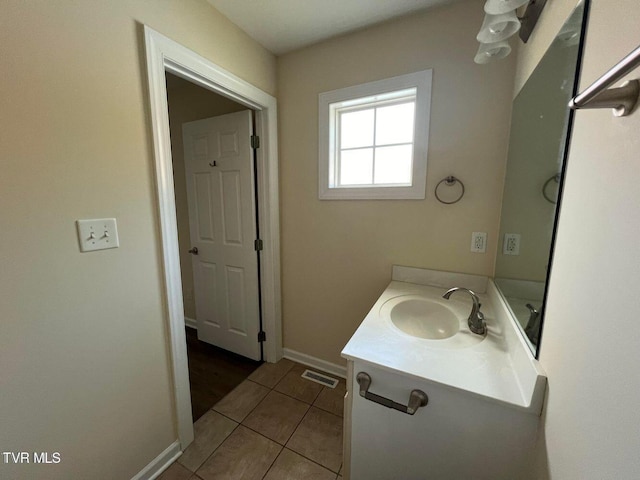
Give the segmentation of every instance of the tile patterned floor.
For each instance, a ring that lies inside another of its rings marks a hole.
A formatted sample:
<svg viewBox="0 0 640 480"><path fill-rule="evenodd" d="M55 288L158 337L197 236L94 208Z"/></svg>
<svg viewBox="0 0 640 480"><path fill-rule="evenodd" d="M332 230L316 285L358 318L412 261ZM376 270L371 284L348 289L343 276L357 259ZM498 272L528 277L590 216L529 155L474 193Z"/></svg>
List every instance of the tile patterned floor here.
<svg viewBox="0 0 640 480"><path fill-rule="evenodd" d="M159 480L341 480L343 399L346 389L345 381L341 378L337 387L332 389L302 378L301 374L309 367L284 359L276 364L263 364L242 383L217 403L194 424L195 439L179 459L160 476Z"/></svg>

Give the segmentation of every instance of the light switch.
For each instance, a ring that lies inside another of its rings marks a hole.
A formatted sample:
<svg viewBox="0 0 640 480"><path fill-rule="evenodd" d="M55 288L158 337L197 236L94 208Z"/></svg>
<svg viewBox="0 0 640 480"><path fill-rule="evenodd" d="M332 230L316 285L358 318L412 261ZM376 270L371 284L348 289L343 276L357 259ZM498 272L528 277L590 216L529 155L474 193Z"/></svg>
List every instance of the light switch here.
<svg viewBox="0 0 640 480"><path fill-rule="evenodd" d="M116 218L105 218L103 219L89 219L77 220L77 228L80 250L84 252L114 248L119 247L119 242L116 222Z"/></svg>

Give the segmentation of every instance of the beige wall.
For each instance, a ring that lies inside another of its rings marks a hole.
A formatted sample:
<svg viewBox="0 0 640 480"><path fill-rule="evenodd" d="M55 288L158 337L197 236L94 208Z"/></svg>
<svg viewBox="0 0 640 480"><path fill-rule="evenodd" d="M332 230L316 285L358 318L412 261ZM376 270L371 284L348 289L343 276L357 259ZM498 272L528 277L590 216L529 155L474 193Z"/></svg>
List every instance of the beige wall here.
<svg viewBox="0 0 640 480"><path fill-rule="evenodd" d="M168 74L169 79L168 90L169 113L175 194L180 254L180 263L185 317L196 320L193 278L192 259L188 251L191 247L184 161L184 152L182 132L182 124L188 122L248 109L247 107L186 81L174 75Z"/></svg>
<svg viewBox="0 0 640 480"><path fill-rule="evenodd" d="M518 93L539 62L542 57L549 47L565 21L576 6L579 0L553 0L547 2L536 26L530 38L526 44L517 41L517 49L516 55L518 59L516 69L514 88L514 97Z"/></svg>
<svg viewBox="0 0 640 480"><path fill-rule="evenodd" d="M475 36L482 22L483 10L476 0L415 15L322 43L278 58L281 195L284 346L331 362L342 363L339 353L390 279L392 265L397 264L489 275L493 270L510 116L514 58L482 67L472 62L478 46ZM326 91L421 70L434 68L427 190L427 199L420 201L318 201L318 93ZM446 206L434 200L433 189L438 181L451 173L465 181L467 192L460 204ZM469 252L472 231L489 232L489 247L486 255Z"/></svg>
<svg viewBox="0 0 640 480"><path fill-rule="evenodd" d="M62 463L52 466L8 466L0 462L0 478L130 479L177 438L173 415L157 215L143 45L140 23L145 23L268 92L275 94L275 59L202 0L58 1L3 1L0 17L0 93L0 158L3 166L0 176L0 324L0 444L2 451L61 452ZM76 240L75 219L117 217L121 248L81 254Z"/></svg>
<svg viewBox="0 0 640 480"><path fill-rule="evenodd" d="M548 390L536 455L536 479L573 480L636 479L640 470L640 411L638 405L640 382L637 363L640 340L637 313L638 280L640 276L640 257L637 253L637 239L640 232L640 136L640 111L627 118L614 118L609 110L577 112L574 126L563 198L540 356L540 361L548 376ZM635 0L617 0L613 2L592 2L581 84L583 89L639 44L638 23L640 4ZM525 46L519 60L526 66L539 56L535 49L530 55ZM567 14L574 2L566 0L549 3ZM539 32L555 35L550 23L544 22ZM636 70L629 78L640 78L640 71ZM551 25L561 25L556 18Z"/></svg>

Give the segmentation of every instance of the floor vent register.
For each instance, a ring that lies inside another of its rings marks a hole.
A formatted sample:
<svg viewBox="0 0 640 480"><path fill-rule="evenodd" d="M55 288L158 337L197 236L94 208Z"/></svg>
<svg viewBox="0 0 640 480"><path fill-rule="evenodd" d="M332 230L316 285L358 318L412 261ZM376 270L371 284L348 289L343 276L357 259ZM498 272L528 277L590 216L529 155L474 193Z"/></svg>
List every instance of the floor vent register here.
<svg viewBox="0 0 640 480"><path fill-rule="evenodd" d="M306 379L320 384L326 386L330 388L335 388L338 383L338 380L317 372L306 369L301 376Z"/></svg>

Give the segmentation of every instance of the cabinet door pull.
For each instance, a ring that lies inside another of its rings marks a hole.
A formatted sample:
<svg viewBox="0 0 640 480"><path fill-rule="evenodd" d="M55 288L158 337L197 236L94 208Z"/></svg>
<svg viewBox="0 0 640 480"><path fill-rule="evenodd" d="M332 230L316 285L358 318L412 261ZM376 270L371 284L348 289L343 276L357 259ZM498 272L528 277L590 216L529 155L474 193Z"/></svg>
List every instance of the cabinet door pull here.
<svg viewBox="0 0 640 480"><path fill-rule="evenodd" d="M378 395L368 391L371 384L371 378L366 372L359 372L356 377L356 379L360 387L359 393L361 397L389 408L391 408L410 415L415 414L418 408L426 406L428 403L428 398L427 394L420 390L415 389L411 391L409 399L408 405L400 404L390 399Z"/></svg>

